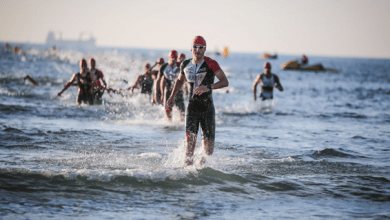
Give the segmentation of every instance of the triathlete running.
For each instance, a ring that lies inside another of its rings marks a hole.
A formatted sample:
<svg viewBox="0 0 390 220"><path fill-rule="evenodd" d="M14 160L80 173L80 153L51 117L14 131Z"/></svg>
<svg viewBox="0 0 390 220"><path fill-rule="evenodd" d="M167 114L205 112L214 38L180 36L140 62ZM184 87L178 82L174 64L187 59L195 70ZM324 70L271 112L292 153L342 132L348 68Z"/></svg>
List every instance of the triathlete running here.
<svg viewBox="0 0 390 220"><path fill-rule="evenodd" d="M180 75L175 84L175 86L166 106L167 110L171 110L175 98L186 79L190 87L190 97L186 113L186 143L187 141L186 151L185 164L189 165L193 164L193 156L196 144L197 134L200 126L202 130L203 138L203 145L206 155L209 156L213 153L215 137L215 112L212 95L212 90L227 87L229 84L225 74L216 61L208 57L203 56L206 50L206 42L202 36L196 36L192 41L191 49L193 57L194 58L183 61L180 68ZM205 157L200 160L201 165L205 162ZM214 83L215 76L219 81Z"/></svg>
<svg viewBox="0 0 390 220"><path fill-rule="evenodd" d="M273 99L273 88L276 88L282 91L284 90L280 82L279 77L275 74L271 73L271 64L267 61L264 65L264 73L261 73L255 80L253 86L253 91L254 99L256 102L257 96L257 86L260 82L261 86L261 90L260 97L262 100Z"/></svg>

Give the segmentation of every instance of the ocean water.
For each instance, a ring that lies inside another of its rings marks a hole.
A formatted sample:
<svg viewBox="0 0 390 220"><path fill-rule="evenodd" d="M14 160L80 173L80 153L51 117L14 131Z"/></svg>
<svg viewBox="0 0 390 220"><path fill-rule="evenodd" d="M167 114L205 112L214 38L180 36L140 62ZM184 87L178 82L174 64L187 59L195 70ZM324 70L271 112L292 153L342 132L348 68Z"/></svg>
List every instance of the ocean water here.
<svg viewBox="0 0 390 220"><path fill-rule="evenodd" d="M56 95L78 69L78 61L82 58L94 57L109 86L115 89L130 87L147 62L154 63L159 56L166 59L169 51L145 49L97 48L92 50L76 49L50 50L46 45L21 45L22 54L7 53L3 47L0 52L0 219L262 219L390 219L390 60L309 56L309 64L322 63L326 68L337 69L340 73L318 72L283 71L280 64L300 56L281 55L275 60L259 60L258 54L232 53L226 58L215 56L211 51L205 54L218 61L228 78L230 86L213 92L216 115L216 141L214 153L204 164L184 167L185 137L184 123L178 120L178 113L174 112L174 122L166 122L163 106L152 105L148 98L135 93L133 97L123 97L117 94L104 94L102 105L76 106L77 87L70 87L60 98ZM278 75L285 91L274 91L274 102L253 101L252 87L255 77L261 72L265 61L272 62L272 72ZM203 154L199 134L195 157L197 162ZM40 85L33 86L22 78L31 75ZM182 51L189 57L190 50Z"/></svg>

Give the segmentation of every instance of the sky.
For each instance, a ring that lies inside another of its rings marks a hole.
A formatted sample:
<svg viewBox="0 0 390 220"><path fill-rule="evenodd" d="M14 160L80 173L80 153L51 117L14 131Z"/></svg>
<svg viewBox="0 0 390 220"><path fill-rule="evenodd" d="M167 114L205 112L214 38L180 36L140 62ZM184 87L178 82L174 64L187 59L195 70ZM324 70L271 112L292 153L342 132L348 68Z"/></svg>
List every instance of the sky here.
<svg viewBox="0 0 390 220"><path fill-rule="evenodd" d="M226 46L230 51L241 52L281 54L330 56L347 57L390 58L390 0L230 0L108 0L0 0L0 42L19 42L44 43L49 31L61 32L63 39L79 39L81 32L84 40L91 36L95 37L97 46L163 49L190 50L192 39L199 34L206 39L208 51L220 51Z"/></svg>

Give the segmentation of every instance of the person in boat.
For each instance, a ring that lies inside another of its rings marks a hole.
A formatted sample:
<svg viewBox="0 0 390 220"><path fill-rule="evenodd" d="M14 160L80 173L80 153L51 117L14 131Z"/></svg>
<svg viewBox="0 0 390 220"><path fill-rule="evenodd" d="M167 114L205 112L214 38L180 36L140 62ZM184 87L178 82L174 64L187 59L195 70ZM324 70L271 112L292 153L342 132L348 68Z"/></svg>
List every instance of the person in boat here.
<svg viewBox="0 0 390 220"><path fill-rule="evenodd" d="M149 63L146 63L145 66L145 73L137 77L135 82L133 86L129 87L128 90L131 90L131 96L133 93L134 89L138 88L140 86L141 91L139 92L142 94L146 94L150 96L152 95L152 91L154 82L152 75L151 69L152 69Z"/></svg>
<svg viewBox="0 0 390 220"><path fill-rule="evenodd" d="M193 164L193 156L196 144L197 134L200 126L202 130L203 138L203 147L207 156L211 156L214 150L215 136L215 110L212 95L212 90L219 89L229 86L229 83L227 77L216 61L208 57L204 56L206 49L206 42L202 36L196 36L192 41L192 59L188 59L182 62L180 69L180 74L176 82L170 97L167 101L166 110L171 111L175 101L175 97L179 92L183 84L187 81L190 87L190 97L186 111L186 144L185 165L189 165ZM202 165L205 161L204 156L200 161ZM215 76L219 81L214 83Z"/></svg>
<svg viewBox="0 0 390 220"><path fill-rule="evenodd" d="M303 55L301 59L302 66L303 65L307 65L308 63L308 59L306 55Z"/></svg>
<svg viewBox="0 0 390 220"><path fill-rule="evenodd" d="M271 73L271 64L267 61L264 65L264 73L261 73L255 80L253 84L253 89L254 101L256 101L257 97L257 85L261 83L261 89L260 98L262 98L262 100L273 99L273 89L276 88L282 91L284 90L280 82L279 77L275 74Z"/></svg>
<svg viewBox="0 0 390 220"><path fill-rule="evenodd" d="M87 67L87 63L85 59L82 59L79 64L80 68L80 72L74 74L64 87L61 92L58 93L58 96L61 96L63 92L67 90L73 83L77 83L78 87L78 94L76 102L79 106L82 103L92 105L94 100L93 93L93 89L96 84L96 80L94 75L89 72Z"/></svg>
<svg viewBox="0 0 390 220"><path fill-rule="evenodd" d="M94 75L94 76L96 80L96 84L94 88L93 89L93 93L95 102L101 102L104 92L107 88L107 84L104 78L104 75L102 71L98 69L96 69L96 62L94 58L90 58L89 62L90 66L89 72ZM107 90L109 94L109 92L111 90ZM104 86L102 85L103 83L104 85Z"/></svg>
<svg viewBox="0 0 390 220"><path fill-rule="evenodd" d="M175 84L176 80L179 76L179 72L180 70L178 64L177 66L177 61L178 55L176 50L172 50L169 54L169 58L168 63L165 64L161 66L160 71L158 78L159 79L161 80L160 85L160 89L162 98L161 102L162 102L165 107L166 107L168 98L170 97ZM184 120L184 111L185 113L184 102L183 94L182 90L180 90L177 95L175 99L175 104L178 109L179 109L180 113L180 117L181 121ZM171 121L172 119L172 114L171 110L166 110L166 115L168 120ZM156 84L159 84L158 80Z"/></svg>

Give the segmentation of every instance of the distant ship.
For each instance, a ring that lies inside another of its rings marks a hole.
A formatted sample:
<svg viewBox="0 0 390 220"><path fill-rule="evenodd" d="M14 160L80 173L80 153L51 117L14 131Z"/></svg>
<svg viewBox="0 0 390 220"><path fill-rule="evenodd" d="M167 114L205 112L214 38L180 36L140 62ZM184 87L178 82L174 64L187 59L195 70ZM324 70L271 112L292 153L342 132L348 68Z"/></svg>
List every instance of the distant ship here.
<svg viewBox="0 0 390 220"><path fill-rule="evenodd" d="M62 32L59 32L59 37L57 38L55 37L55 33L51 31L49 31L49 32L46 39L46 44L47 44L58 47L95 47L96 40L95 39L91 34L89 39L84 39L82 38L84 33L81 33L79 39L77 40L63 40L62 37Z"/></svg>

